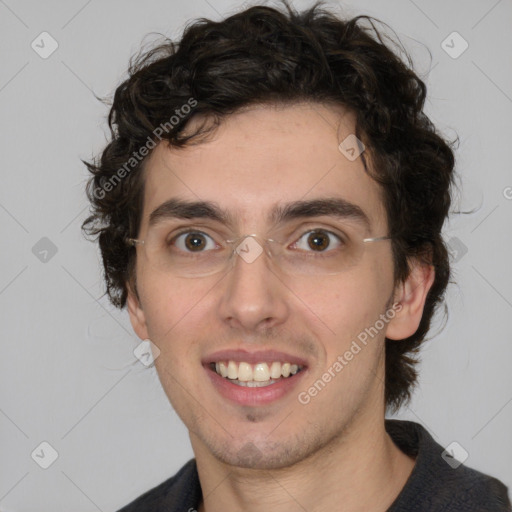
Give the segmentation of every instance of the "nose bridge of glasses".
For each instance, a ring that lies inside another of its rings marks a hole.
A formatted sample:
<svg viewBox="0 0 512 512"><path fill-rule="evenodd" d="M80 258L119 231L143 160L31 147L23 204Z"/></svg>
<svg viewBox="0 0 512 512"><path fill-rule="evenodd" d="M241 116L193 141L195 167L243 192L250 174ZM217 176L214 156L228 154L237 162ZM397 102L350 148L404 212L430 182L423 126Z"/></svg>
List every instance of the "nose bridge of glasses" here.
<svg viewBox="0 0 512 512"><path fill-rule="evenodd" d="M270 257L275 256L275 250L273 253L271 246L272 246L271 242L275 242L275 240L268 238L264 238L257 234L251 233L253 234L245 234L233 239L227 240L232 246L231 257L238 255L247 263L251 263L254 261L264 252Z"/></svg>

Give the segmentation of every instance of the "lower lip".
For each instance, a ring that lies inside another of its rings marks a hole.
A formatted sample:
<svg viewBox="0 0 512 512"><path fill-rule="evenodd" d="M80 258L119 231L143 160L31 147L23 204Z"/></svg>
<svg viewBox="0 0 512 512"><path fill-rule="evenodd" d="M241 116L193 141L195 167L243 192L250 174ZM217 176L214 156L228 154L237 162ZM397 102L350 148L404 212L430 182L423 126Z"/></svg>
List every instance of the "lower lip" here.
<svg viewBox="0 0 512 512"><path fill-rule="evenodd" d="M302 378L307 369L304 369L292 376L285 378L281 378L277 383L262 387L250 387L240 386L233 383L228 379L219 375L208 366L204 366L206 371L214 386L222 396L240 405L249 406L254 406L268 404L278 400L293 390Z"/></svg>

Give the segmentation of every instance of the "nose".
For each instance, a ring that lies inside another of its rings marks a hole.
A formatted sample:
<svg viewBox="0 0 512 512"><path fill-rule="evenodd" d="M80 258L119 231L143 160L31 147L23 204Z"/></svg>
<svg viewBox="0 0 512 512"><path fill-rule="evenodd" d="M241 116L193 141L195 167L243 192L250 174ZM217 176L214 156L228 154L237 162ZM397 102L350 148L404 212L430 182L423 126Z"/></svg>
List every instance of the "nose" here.
<svg viewBox="0 0 512 512"><path fill-rule="evenodd" d="M233 255L233 261L226 277L222 281L224 285L218 308L218 312L223 322L228 323L230 327L237 328L252 332L278 326L286 321L289 315L289 301L287 295L287 289L278 273L269 263L269 257L263 247L251 237L247 237L239 246L237 250Z"/></svg>

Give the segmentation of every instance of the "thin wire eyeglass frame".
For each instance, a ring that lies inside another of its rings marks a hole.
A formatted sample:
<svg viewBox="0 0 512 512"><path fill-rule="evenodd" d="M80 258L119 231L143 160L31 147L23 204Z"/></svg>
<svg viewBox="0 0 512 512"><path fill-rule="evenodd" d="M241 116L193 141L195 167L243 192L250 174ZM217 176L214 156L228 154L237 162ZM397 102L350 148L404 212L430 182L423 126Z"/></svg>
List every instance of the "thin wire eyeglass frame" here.
<svg viewBox="0 0 512 512"><path fill-rule="evenodd" d="M233 260L233 255L237 253L237 249L242 241L249 237L261 242L263 242L260 247L265 247L265 251L271 260L276 259L279 261L272 252L266 242L276 242L281 249L284 245L277 240L269 238L263 238L256 234L244 234L232 239L226 239L222 241L231 245L232 245L232 251L226 259L225 268L228 268L228 263ZM362 243L369 243L390 240L394 237L388 236L378 236L380 237L363 238ZM133 238L126 238L126 243L131 246L135 247L138 245L147 247L145 240ZM188 277L193 278L198 277L206 277L222 271L222 267L218 269L207 273L190 275L181 277ZM319 275L336 275L342 273L343 269L339 271L335 272L320 273Z"/></svg>

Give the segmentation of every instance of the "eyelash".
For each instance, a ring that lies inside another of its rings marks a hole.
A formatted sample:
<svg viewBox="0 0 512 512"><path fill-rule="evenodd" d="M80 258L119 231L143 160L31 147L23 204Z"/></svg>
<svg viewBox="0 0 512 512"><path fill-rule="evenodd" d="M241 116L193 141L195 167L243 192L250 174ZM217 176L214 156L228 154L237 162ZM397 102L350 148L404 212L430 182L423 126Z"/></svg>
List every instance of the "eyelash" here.
<svg viewBox="0 0 512 512"><path fill-rule="evenodd" d="M323 228L311 228L306 231L299 236L299 238L290 245L295 245L306 235L317 232L329 235L336 238L339 244L343 244L345 243L342 236L335 233L327 229ZM190 234L196 234L203 235L208 238L215 243L215 239L203 231L188 228L180 231L171 238L167 243L168 246L175 245L180 236ZM331 241L328 247L325 251L317 251L323 253L329 252L334 249L331 249ZM193 251L179 249L187 253L193 254ZM307 252L318 252L312 250ZM200 252L206 252L204 251L197 251Z"/></svg>

